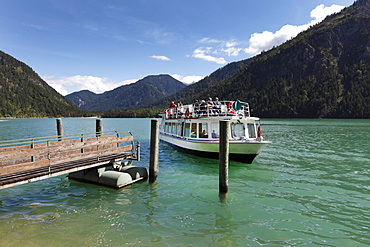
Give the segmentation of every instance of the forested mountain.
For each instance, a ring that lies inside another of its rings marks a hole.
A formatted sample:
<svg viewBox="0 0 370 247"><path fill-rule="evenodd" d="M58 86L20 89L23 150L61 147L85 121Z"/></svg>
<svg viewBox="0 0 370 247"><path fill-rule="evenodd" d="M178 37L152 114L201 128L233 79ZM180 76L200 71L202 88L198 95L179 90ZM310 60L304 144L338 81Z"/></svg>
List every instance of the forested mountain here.
<svg viewBox="0 0 370 247"><path fill-rule="evenodd" d="M370 0L358 0L351 6L346 8L339 13L329 16L322 22L301 33L296 37L275 48L261 54L249 60L233 63L233 65L241 68L231 72L227 70L228 65L216 72L220 75L219 80L212 81L209 77L147 107L167 107L171 100L181 100L185 103L191 103L195 98L200 99L217 96L222 99L239 99L250 103L252 114L262 117L353 118L370 118ZM116 112L116 116L129 116L133 114L132 110ZM144 116L153 113L153 109L140 109ZM200 85L210 86L206 90L196 91L196 89ZM141 112L136 110L136 116ZM110 117L115 115L109 112Z"/></svg>
<svg viewBox="0 0 370 247"><path fill-rule="evenodd" d="M163 98L150 104L143 106L131 107L127 109L106 112L102 114L105 117L152 117L157 115L159 111L163 110L162 108L168 106L171 101L175 101L184 100L188 102L192 102L195 97L200 93L223 80L233 75L237 71L241 68L247 65L253 59L249 59L238 62L230 63L222 68L217 70L210 75L198 82L190 85L184 88L176 93Z"/></svg>
<svg viewBox="0 0 370 247"><path fill-rule="evenodd" d="M81 116L84 114L81 110L53 89L34 72L30 67L7 54L1 51L0 52L0 117L51 117L66 116L64 117Z"/></svg>
<svg viewBox="0 0 370 247"><path fill-rule="evenodd" d="M115 110L135 106L145 105L156 101L169 95L173 94L187 86L185 84L175 79L169 75L150 75L132 84L121 86L113 90L105 92L102 94L95 94L86 90L67 95L66 98L73 102L74 104L78 105L81 109L89 111L100 111Z"/></svg>
<svg viewBox="0 0 370 247"><path fill-rule="evenodd" d="M236 73L240 69L245 67L249 62L253 60L253 59L242 60L244 61L234 62L229 64L217 70L211 74L200 81L194 84L192 84L181 90L176 93L164 98L161 100L157 101L150 105L150 107L166 106L169 102L174 101L178 101L182 99L186 99L191 102L196 98L195 96L222 81L230 77Z"/></svg>
<svg viewBox="0 0 370 247"><path fill-rule="evenodd" d="M70 101L76 105L81 108L86 104L98 99L100 95L95 93L88 90L83 90L76 92L66 95L65 97Z"/></svg>
<svg viewBox="0 0 370 247"><path fill-rule="evenodd" d="M239 99L250 103L252 115L263 117L352 118L370 118L370 0L357 0L353 5L344 9L339 13L329 16L322 22L314 26L281 45L252 58L226 65L197 83L187 86L167 75L149 76L133 84L123 86L96 96L93 92L84 91L70 95L76 97L72 100L88 111L101 111L125 108L124 110L108 111L102 116L111 117L151 117L168 106L171 101L181 101L189 103L196 99L204 99L217 96L221 99ZM84 114L81 110L50 87L27 65L0 51L0 116L24 117L79 116Z"/></svg>
<svg viewBox="0 0 370 247"><path fill-rule="evenodd" d="M250 102L253 114L263 117L292 117L357 118L370 118L370 0L358 0L354 5L345 9L341 12L330 16L322 22L302 33L292 40L255 58L249 65L230 78L203 93L200 97L222 92L221 97L234 99L239 98Z"/></svg>

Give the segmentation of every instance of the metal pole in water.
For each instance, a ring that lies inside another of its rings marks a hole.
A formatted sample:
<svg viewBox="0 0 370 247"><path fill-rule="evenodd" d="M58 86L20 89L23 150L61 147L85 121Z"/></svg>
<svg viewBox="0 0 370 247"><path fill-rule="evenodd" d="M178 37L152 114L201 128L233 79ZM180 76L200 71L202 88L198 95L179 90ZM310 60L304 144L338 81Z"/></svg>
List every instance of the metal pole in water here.
<svg viewBox="0 0 370 247"><path fill-rule="evenodd" d="M159 171L158 163L159 143L159 124L158 119L153 119L155 120L151 120L151 130L150 149L150 155L149 174L149 183L153 183L155 182L158 175L158 169Z"/></svg>
<svg viewBox="0 0 370 247"><path fill-rule="evenodd" d="M57 118L56 120L57 124L57 129L58 141L62 141L63 139L63 129L62 120L61 118Z"/></svg>
<svg viewBox="0 0 370 247"><path fill-rule="evenodd" d="M100 137L101 136L101 132L103 131L102 119L96 119L96 137Z"/></svg>
<svg viewBox="0 0 370 247"><path fill-rule="evenodd" d="M228 191L228 174L229 152L229 120L220 120L220 130L219 151L219 192L222 193L227 193Z"/></svg>

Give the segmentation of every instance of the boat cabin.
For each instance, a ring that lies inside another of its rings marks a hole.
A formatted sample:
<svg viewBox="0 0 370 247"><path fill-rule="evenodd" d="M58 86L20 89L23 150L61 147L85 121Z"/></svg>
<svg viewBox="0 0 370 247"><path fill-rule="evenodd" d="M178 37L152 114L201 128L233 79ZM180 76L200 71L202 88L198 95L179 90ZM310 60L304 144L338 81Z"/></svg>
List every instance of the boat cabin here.
<svg viewBox="0 0 370 247"><path fill-rule="evenodd" d="M216 101L205 103L204 101L199 103L197 102L187 105L179 105L172 108L168 108L165 113L160 114L162 117L161 132L174 136L185 138L197 139L204 140L202 139L218 140L219 136L219 120L230 120L230 137L235 140L248 140L257 138L257 133L256 122L259 118L251 117L250 116L248 103L237 101Z"/></svg>
<svg viewBox="0 0 370 247"><path fill-rule="evenodd" d="M186 120L182 121L166 121L163 126L163 132L169 134L181 137L193 138L206 139L219 139L219 122L215 121L215 122L206 121L208 122ZM236 139L255 139L257 136L256 127L254 122L247 123L238 121L231 121L230 126L231 138Z"/></svg>

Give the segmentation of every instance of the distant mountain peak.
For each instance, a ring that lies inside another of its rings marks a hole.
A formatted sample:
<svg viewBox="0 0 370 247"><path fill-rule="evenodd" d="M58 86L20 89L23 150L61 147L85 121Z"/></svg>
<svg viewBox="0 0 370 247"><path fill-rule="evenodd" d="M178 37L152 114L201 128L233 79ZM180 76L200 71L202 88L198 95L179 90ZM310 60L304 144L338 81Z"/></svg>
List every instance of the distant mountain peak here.
<svg viewBox="0 0 370 247"><path fill-rule="evenodd" d="M89 91L85 90L73 93L66 96L67 98L82 109L89 111L102 111L123 109L128 107L148 104L175 93L187 86L186 85L167 74L162 74L158 75L150 75L145 77L134 83L126 85L123 85L112 90L99 94L95 94Z"/></svg>

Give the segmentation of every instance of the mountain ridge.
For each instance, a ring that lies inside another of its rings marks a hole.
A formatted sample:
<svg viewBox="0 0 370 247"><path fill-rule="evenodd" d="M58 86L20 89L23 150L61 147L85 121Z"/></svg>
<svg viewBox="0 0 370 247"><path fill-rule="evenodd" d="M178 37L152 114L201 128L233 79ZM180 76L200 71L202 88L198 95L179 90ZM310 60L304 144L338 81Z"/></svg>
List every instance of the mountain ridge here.
<svg viewBox="0 0 370 247"><path fill-rule="evenodd" d="M0 117L54 117L65 116L67 117L82 116L85 114L81 110L57 92L51 87L29 66L0 50Z"/></svg>
<svg viewBox="0 0 370 247"><path fill-rule="evenodd" d="M100 94L96 94L87 90L84 90L67 95L65 97L72 102L80 107L81 109L89 111L101 111L116 110L133 106L138 106L151 103L162 98L175 93L185 87L187 86L183 83L166 74L162 74L158 75L150 75L143 78L134 83L127 85L123 85L112 90Z"/></svg>
<svg viewBox="0 0 370 247"><path fill-rule="evenodd" d="M250 59L232 63L238 68L231 73L215 81L209 80L212 74L194 85L189 86L175 94L147 106L147 108L155 107L159 110L164 108L172 101L181 100L185 103L190 103L195 99L203 99L217 96L221 99L240 99L250 103L252 114L262 117L275 117L332 118L370 118L370 20L369 16L370 10L369 0L358 0L352 6L345 8L340 12L329 16L323 21L302 32L292 39ZM132 115L132 110L126 110L109 116L128 116ZM191 87L197 88L197 84L210 86L196 93ZM219 75L227 72L223 71L228 65L216 71ZM154 111L150 109L146 111Z"/></svg>
<svg viewBox="0 0 370 247"><path fill-rule="evenodd" d="M345 8L340 12L329 16L323 21L302 32L292 39L280 45L251 58L231 63L215 71L198 82L186 87L178 81L174 84L171 78L168 85L181 85L166 92L166 83L154 84L150 81L155 77L148 76L133 84L123 86L99 95L83 90L84 96L76 103L85 106L84 101L95 101L90 110L109 111L102 114L103 117L152 117L169 105L171 101L182 101L189 104L195 99L203 99L217 96L222 100L230 100L239 99L250 103L252 115L264 117L290 118L294 117L309 118L370 118L370 0L356 0L352 6ZM50 87L28 66L5 53L0 51L0 116L23 117L82 116L89 113L85 113ZM114 109L98 109L104 105L114 105ZM168 79L167 75L159 75Z"/></svg>
<svg viewBox="0 0 370 247"><path fill-rule="evenodd" d="M232 97L239 97L227 87L243 87L248 90L242 90L240 97L250 99L254 113L263 117L338 117L369 118L370 70L369 64L370 60L370 44L369 40L370 34L369 1L358 1L352 6L346 8L339 13L327 17L324 21L301 33L297 37L270 51L263 56L257 57L248 67L212 90L226 92ZM355 74L361 74L361 78ZM274 101L280 104L271 103Z"/></svg>

